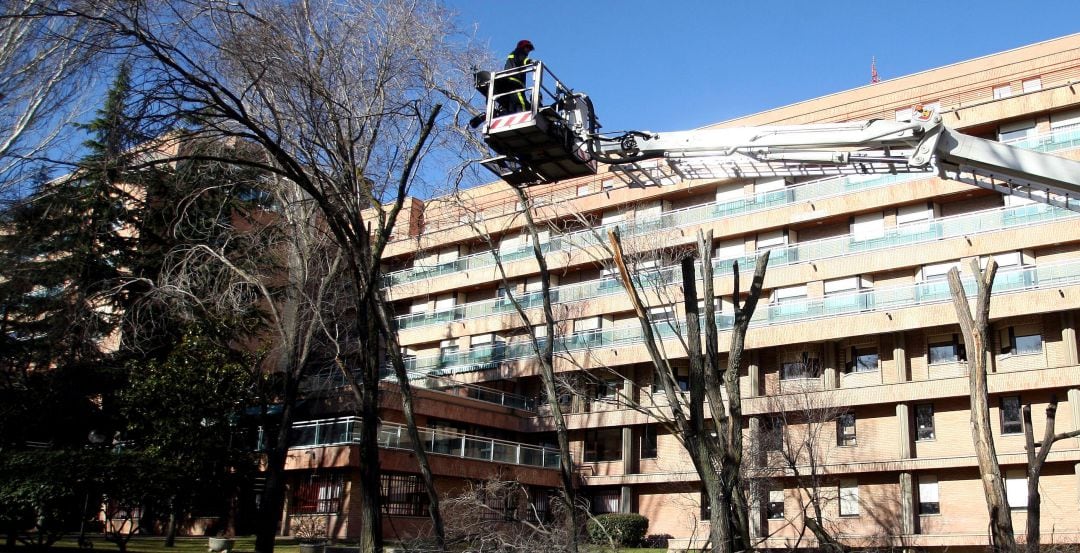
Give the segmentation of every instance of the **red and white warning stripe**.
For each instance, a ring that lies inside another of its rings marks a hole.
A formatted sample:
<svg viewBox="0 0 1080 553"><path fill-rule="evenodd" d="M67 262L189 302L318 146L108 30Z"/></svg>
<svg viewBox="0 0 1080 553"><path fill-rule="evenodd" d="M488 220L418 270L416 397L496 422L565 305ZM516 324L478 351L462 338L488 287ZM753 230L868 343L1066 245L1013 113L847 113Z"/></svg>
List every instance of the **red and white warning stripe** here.
<svg viewBox="0 0 1080 553"><path fill-rule="evenodd" d="M488 128L489 131L516 126L531 121L533 116L531 112L522 112L497 118L492 121Z"/></svg>

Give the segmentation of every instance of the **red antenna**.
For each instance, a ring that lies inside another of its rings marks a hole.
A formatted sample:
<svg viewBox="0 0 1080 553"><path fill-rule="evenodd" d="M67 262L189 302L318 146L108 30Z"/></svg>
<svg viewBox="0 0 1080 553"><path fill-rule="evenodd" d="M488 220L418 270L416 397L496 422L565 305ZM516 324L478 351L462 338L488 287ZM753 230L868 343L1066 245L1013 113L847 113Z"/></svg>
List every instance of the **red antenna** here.
<svg viewBox="0 0 1080 553"><path fill-rule="evenodd" d="M872 57L871 70L871 84L876 83L880 81L879 75L876 68L876 57Z"/></svg>

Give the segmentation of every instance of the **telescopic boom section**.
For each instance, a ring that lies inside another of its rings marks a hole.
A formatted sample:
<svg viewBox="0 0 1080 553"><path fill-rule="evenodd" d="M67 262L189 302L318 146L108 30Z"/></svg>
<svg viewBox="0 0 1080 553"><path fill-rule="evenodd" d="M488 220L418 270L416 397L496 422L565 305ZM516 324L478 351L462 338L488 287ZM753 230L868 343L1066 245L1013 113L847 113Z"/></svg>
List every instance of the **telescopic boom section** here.
<svg viewBox="0 0 1080 553"><path fill-rule="evenodd" d="M482 72L477 74L477 89L486 95L486 122L483 128L484 140L497 155L481 162L500 178L518 187L595 174L598 163L619 165L664 158L678 174L687 179L709 179L802 176L820 177L859 174L884 174L934 172L946 178L1071 209L1080 211L1080 162L966 135L946 128L937 112L916 106L910 123L881 120L828 124L723 128L657 133L637 130L614 135L602 134L589 97L568 88L540 63L495 73Z"/></svg>

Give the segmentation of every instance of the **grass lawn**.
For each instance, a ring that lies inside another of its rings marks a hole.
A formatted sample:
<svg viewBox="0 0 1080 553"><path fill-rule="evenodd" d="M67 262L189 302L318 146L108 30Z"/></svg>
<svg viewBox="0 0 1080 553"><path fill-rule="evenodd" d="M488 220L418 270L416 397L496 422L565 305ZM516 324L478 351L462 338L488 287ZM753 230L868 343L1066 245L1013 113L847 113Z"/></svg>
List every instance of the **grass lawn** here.
<svg viewBox="0 0 1080 553"><path fill-rule="evenodd" d="M175 548L164 548L164 537L134 537L128 544L128 552L133 553L206 553L208 541L206 537L185 537L177 538ZM74 538L59 541L54 545L53 550L74 553L96 553L118 551L117 546L96 536L92 538L94 546L93 550L79 549ZM236 544L234 551L240 553L249 553L254 551L254 536L245 536L235 538ZM274 553L299 553L299 548L295 541L290 539L280 539L275 546ZM667 549L635 548L619 549L619 553L665 553Z"/></svg>

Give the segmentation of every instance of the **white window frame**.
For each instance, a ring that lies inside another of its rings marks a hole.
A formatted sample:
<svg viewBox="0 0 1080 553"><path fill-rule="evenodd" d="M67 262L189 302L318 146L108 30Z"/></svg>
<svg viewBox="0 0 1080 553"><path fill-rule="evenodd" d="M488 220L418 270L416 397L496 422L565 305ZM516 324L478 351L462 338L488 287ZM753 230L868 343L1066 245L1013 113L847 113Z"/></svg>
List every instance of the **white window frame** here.
<svg viewBox="0 0 1080 553"><path fill-rule="evenodd" d="M860 515L859 498L859 489L857 480L846 478L840 480L838 489L839 507L839 515L842 517L856 517Z"/></svg>
<svg viewBox="0 0 1080 553"><path fill-rule="evenodd" d="M1007 504L1011 510L1026 510L1028 507L1028 496L1026 472L1022 469L1008 469L1005 474L1005 483Z"/></svg>
<svg viewBox="0 0 1080 553"><path fill-rule="evenodd" d="M1022 81L1022 89L1023 93L1027 93L1036 92L1042 90L1041 77L1034 77Z"/></svg>
<svg viewBox="0 0 1080 553"><path fill-rule="evenodd" d="M918 479L919 504L918 508L920 516L931 516L940 514L940 492L938 479L935 475L921 474ZM923 512L923 504L932 504L936 505L936 512Z"/></svg>
<svg viewBox="0 0 1080 553"><path fill-rule="evenodd" d="M992 95L995 100L1000 99L1008 98L1012 95L1012 91L1011 84L1004 84L1002 85L994 86L992 90Z"/></svg>

